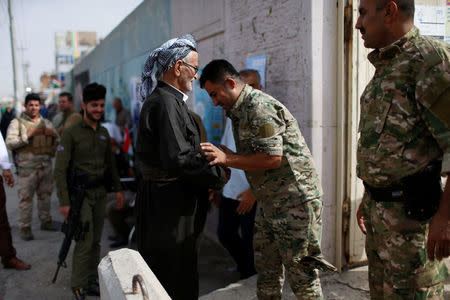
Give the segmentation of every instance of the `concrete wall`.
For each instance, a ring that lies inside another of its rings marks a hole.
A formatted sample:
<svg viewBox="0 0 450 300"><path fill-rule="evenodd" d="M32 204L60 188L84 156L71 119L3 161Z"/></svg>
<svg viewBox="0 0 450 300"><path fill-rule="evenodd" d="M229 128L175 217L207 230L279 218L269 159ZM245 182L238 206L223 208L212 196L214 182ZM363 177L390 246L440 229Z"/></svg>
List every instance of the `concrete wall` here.
<svg viewBox="0 0 450 300"><path fill-rule="evenodd" d="M147 0L115 29L93 52L74 69L74 76L86 69L90 69L91 79L107 84L109 96L118 95L125 99L129 98L126 87L131 77L139 75L148 52L169 38L192 32L199 43L200 67L205 66L211 59L224 58L230 60L237 69L245 68L246 58L261 55L267 55L266 78L266 92L285 104L298 121L303 134L313 154L324 189L324 210L323 219L324 225L322 245L325 256L331 261L335 261L335 175L336 161L335 157L336 143L336 44L337 10L335 1L295 0L192 0L188 1L178 0L165 1Z"/></svg>

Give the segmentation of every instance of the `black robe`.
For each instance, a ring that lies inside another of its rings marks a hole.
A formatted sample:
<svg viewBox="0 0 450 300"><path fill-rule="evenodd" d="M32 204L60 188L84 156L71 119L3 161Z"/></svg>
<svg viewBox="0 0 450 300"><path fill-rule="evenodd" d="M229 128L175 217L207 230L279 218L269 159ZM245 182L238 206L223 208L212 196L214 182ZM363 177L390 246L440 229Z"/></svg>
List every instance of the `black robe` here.
<svg viewBox="0 0 450 300"><path fill-rule="evenodd" d="M181 93L161 80L154 91L145 101L141 111L136 148L136 155L140 162L143 181L139 188L136 204L137 217L136 224L136 233L138 250L157 277L172 299L198 299L198 277L197 264L198 238L203 229L206 218L208 188L221 189L226 181L225 170L219 166L210 166L207 160L201 155L199 128L188 110Z"/></svg>

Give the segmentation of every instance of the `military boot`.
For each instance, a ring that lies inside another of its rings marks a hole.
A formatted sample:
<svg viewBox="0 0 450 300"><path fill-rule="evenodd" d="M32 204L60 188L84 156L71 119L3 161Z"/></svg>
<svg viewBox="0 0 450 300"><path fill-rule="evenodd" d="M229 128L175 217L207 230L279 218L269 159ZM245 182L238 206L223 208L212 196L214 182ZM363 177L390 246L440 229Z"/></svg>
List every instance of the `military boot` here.
<svg viewBox="0 0 450 300"><path fill-rule="evenodd" d="M40 229L46 231L58 231L60 230L60 226L58 226L57 222L47 221L48 222L41 223Z"/></svg>
<svg viewBox="0 0 450 300"><path fill-rule="evenodd" d="M85 291L86 295L91 296L95 296L99 297L100 296L100 292L99 283L97 282L92 282L88 284L88 286Z"/></svg>
<svg viewBox="0 0 450 300"><path fill-rule="evenodd" d="M22 240L27 241L33 240L34 238L33 233L32 235L31 228L29 227L22 227L24 228L20 228L20 230L19 234L22 239Z"/></svg>

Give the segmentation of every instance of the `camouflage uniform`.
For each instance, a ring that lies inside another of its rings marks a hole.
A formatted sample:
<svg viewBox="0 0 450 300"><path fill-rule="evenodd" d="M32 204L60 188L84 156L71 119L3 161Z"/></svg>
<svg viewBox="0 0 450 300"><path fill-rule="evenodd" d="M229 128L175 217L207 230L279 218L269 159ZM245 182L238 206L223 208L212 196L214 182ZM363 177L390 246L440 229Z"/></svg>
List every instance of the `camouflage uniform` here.
<svg viewBox="0 0 450 300"><path fill-rule="evenodd" d="M336 269L323 259L320 246L321 235L322 191L319 179L309 150L299 129L297 121L283 105L272 97L246 85L234 106L227 114L232 121L237 153L241 155L248 155L254 153L263 153L269 155L282 156L281 166L276 169L261 171L246 171L247 178L258 202L259 208L257 212L254 237L255 265L258 272L258 299L281 299L281 292L284 279L284 268L287 269L288 281L297 298L306 299L322 299L322 293L317 269L329 271Z"/></svg>
<svg viewBox="0 0 450 300"><path fill-rule="evenodd" d="M54 186L52 176L52 170L51 159L54 155L56 147L57 139L51 136L40 135L29 138L27 136L28 129L38 127L43 129L48 128L56 132L51 122L41 117L35 122L31 121L27 114L23 113L20 118L16 118L12 120L8 128L6 142L8 148L16 152L16 160L18 168L18 185L19 207L19 228L30 228L32 221L32 201L35 191L38 198L38 214L41 224L51 224L50 204L51 196Z"/></svg>
<svg viewBox="0 0 450 300"><path fill-rule="evenodd" d="M449 132L450 108L450 99L449 46L444 43L421 36L416 27L395 43L384 48L375 50L367 57L377 70L361 97L361 119L359 128L361 135L358 146L358 176L370 186L379 188L395 186L407 176L420 173L431 162L443 159L441 173L450 173L450 136ZM407 217L402 202L376 202L366 193L363 200L363 213L367 230L366 250L369 262L369 280L372 299L423 299L428 298L439 299L443 297L443 280L449 275L443 262L428 262L425 248L429 221L418 221Z"/></svg>

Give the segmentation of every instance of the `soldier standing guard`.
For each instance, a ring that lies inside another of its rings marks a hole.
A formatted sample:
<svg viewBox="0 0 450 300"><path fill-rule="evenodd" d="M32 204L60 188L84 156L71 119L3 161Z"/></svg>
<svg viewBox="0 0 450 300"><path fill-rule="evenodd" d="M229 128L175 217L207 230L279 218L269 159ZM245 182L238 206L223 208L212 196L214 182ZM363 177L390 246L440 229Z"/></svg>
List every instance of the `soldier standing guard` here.
<svg viewBox="0 0 450 300"><path fill-rule="evenodd" d="M84 112L83 120L64 131L57 152L54 176L56 181L57 192L60 203L60 210L63 216L67 219L71 206L71 196L68 192L66 177L67 171L72 170L79 174L85 174L87 179L85 195L81 210L81 223L89 222L89 229L84 240L77 241L73 255L71 283L74 299L78 300L85 299L86 295L99 296L99 291L97 267L100 259L100 243L104 222L107 190L106 182L111 182L111 189L116 192L117 202L117 209L121 209L123 205L123 199L119 177L115 166L115 162L110 143L110 138L107 130L99 124L104 112L104 108L106 91L105 87L96 83L91 83L84 88L82 107Z"/></svg>
<svg viewBox="0 0 450 300"><path fill-rule="evenodd" d="M53 183L51 159L54 156L58 137L51 122L45 119L39 114L40 102L40 98L38 94L31 93L26 96L25 101L25 112L18 118L12 120L7 132L6 144L9 149L16 153L16 159L18 170L19 219L20 237L24 240L28 241L34 238L31 230L33 199L35 191L38 198L38 214L41 224L41 230L55 231L57 229L53 225L50 210L51 195L54 187Z"/></svg>
<svg viewBox="0 0 450 300"><path fill-rule="evenodd" d="M366 235L366 249L369 265L369 278L371 299L443 299L443 282L449 273L441 259L449 255L450 249L450 179L442 193L440 176L450 174L450 46L443 42L422 36L414 25L414 0L361 0L359 8L360 15L355 27L361 32L365 47L376 49L367 56L376 71L361 97L360 136L357 153L358 164L357 171L365 186L365 193L357 214L359 227Z"/></svg>
<svg viewBox="0 0 450 300"><path fill-rule="evenodd" d="M322 190L312 157L295 119L283 104L272 97L243 83L234 67L226 60L214 60L205 67L200 78L200 84L210 95L214 104L223 106L232 122L237 154L221 144L222 151L210 143L202 143L201 148L212 165L219 164L225 166L244 170L253 192L258 200L254 239L254 248L255 266L258 272L257 293L259 299L281 299L281 295L284 278L284 268L286 268L290 286L298 299L319 299L323 297L317 270L328 271L337 270L323 258L320 245L322 225Z"/></svg>

